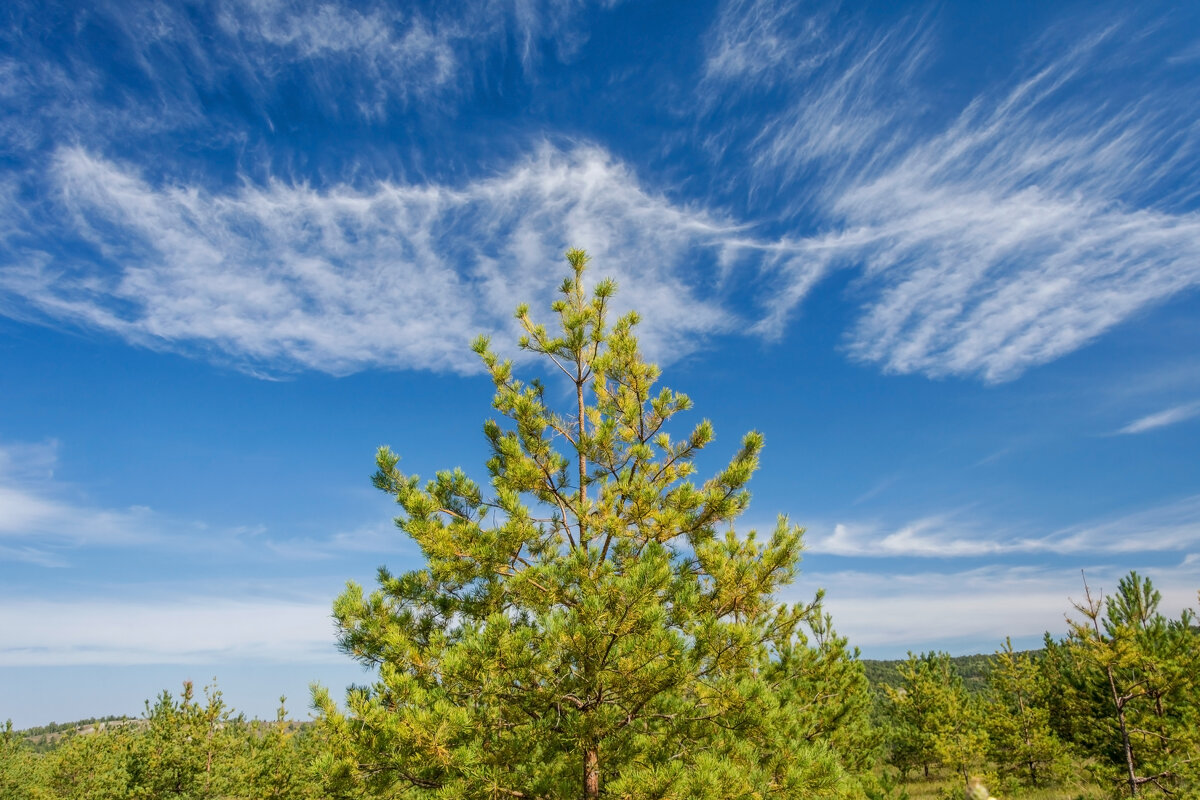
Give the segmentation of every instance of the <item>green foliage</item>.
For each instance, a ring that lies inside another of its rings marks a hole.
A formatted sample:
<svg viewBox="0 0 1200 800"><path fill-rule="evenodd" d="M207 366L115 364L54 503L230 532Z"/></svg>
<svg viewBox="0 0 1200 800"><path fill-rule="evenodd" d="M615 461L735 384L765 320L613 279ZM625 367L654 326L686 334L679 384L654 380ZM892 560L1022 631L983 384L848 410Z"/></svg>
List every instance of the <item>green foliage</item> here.
<svg viewBox="0 0 1200 800"><path fill-rule="evenodd" d="M69 734L45 759L46 785L52 797L65 799L84 798L91 800L120 800L132 796L129 769L131 736L128 730L112 730L104 733L83 734L76 732Z"/></svg>
<svg viewBox="0 0 1200 800"><path fill-rule="evenodd" d="M811 618L792 648L774 651L738 688L746 700L741 710L723 720L731 732L685 760L669 739L651 734L636 743L651 770L606 778L602 791L613 797L765 796L755 785L767 773L785 776L775 784L780 797L859 793L871 800L964 797L964 774L979 776L1001 798L1032 800L1098 800L1116 788L1132 795L1117 700L1123 716L1138 791L1195 798L1200 755L1197 674L1200 637L1190 612L1169 620L1157 612L1158 596L1149 581L1130 574L1110 602L1089 596L1081 608L1095 614L1062 641L1047 636L1042 652L1013 652L1010 641L994 656L981 711L961 698L967 682L955 688L958 660L939 653L912 657L896 666L894 684L873 729L887 732L887 758L910 773L929 765L931 777L897 783L893 773L881 770L873 735L863 727L866 699L862 666L823 616ZM8 724L0 732L0 800L74 800L78 798L196 798L259 799L372 798L383 796L363 772L362 720L347 715L312 725L287 721L282 702L274 722L248 722L228 709L214 688L199 702L187 684L179 698L163 692L142 719L93 720L17 732ZM979 762L978 740L961 734L973 725L987 729L989 764ZM30 734L52 738L45 753L30 745ZM416 729L433 741L442 732L431 727ZM546 746L530 739L528 750L547 753ZM400 787L400 795L423 793Z"/></svg>
<svg viewBox="0 0 1200 800"><path fill-rule="evenodd" d="M213 686L206 688L203 705L194 695L193 684L186 680L178 700L165 690L152 706L147 702L147 726L143 735L135 738L131 761L130 780L140 798L203 798L219 796L231 785L230 756L238 750L237 732L244 720L234 716L225 704L220 691Z"/></svg>
<svg viewBox="0 0 1200 800"><path fill-rule="evenodd" d="M988 676L993 666L993 656L986 654L967 655L950 657L951 664L956 674L962 679L964 687L971 694L985 693L988 686ZM906 659L888 660L861 659L870 684L882 694L883 687L888 686L898 688L902 683L900 669L906 663Z"/></svg>
<svg viewBox="0 0 1200 800"><path fill-rule="evenodd" d="M0 733L0 800L28 800L44 796L41 788L44 782L40 761L24 742L22 737L15 732L9 719Z"/></svg>
<svg viewBox="0 0 1200 800"><path fill-rule="evenodd" d="M1050 697L1054 692L1034 654L1013 652L1011 640L1006 639L1004 648L996 653L993 668L989 676L989 701L985 722L989 737L989 755L1003 775L1016 778L1022 785L1036 787L1059 784L1070 770L1071 758L1067 747L1054 733L1050 725Z"/></svg>
<svg viewBox="0 0 1200 800"><path fill-rule="evenodd" d="M177 698L163 691L141 719L88 720L58 727L65 732L51 751L40 753L31 750L20 735L7 726L0 741L0 800L146 800L150 798L185 798L221 800L311 800L338 796L327 791L328 781L317 770L328 747L312 726L288 721L282 699L275 722L248 722L227 707L216 687L208 687L203 703L195 698L189 682Z"/></svg>
<svg viewBox="0 0 1200 800"><path fill-rule="evenodd" d="M379 672L375 685L350 691L344 717L323 690L315 693L332 749L324 765L340 792L366 791L415 797L642 797L857 796L861 789L851 775L869 752L866 681L854 653L831 629L819 602L786 606L773 597L794 578L803 532L783 518L768 537L735 534L732 526L750 501L745 486L758 464L762 435L750 432L726 468L697 486L694 459L715 435L707 420L675 439L666 424L692 405L686 395L654 387L659 371L640 357L632 312L608 325L614 283L601 280L589 296L582 285L586 254L570 250L571 272L553 306L558 329L552 334L520 306L521 348L543 359L569 388L570 410L552 410L545 383L521 381L482 337L473 344L495 383L494 407L504 421L488 420L490 496L460 469L438 473L427 483L398 470L398 457L385 447L378 452L375 486L393 495L403 511L396 524L421 547L427 567L398 577L381 568L378 589L368 595L352 583L333 607L345 652Z"/></svg>
<svg viewBox="0 0 1200 800"><path fill-rule="evenodd" d="M931 652L918 656L910 653L907 661L899 667L900 687L886 687L892 723L889 762L904 775L919 768L927 778L936 767L945 766L967 779L969 771L983 761L987 744L987 736L983 724L984 710L979 697L968 693L948 654Z"/></svg>
<svg viewBox="0 0 1200 800"><path fill-rule="evenodd" d="M1200 640L1193 612L1185 610L1178 619L1168 619L1156 610L1161 597L1149 579L1132 572L1120 581L1116 593L1106 598L1094 598L1085 583L1085 602L1075 604L1083 619L1072 622L1067 645L1072 659L1070 671L1077 699L1076 709L1092 718L1096 735L1088 740L1093 754L1099 758L1099 771L1113 782L1123 782L1132 797L1147 789L1167 794L1200 792Z"/></svg>
<svg viewBox="0 0 1200 800"><path fill-rule="evenodd" d="M245 739L250 748L246 759L247 765L242 771L243 778L234 782L244 784L246 797L264 800L305 800L324 797L310 767L320 755L317 739L287 720L286 698L281 697L276 720L262 729L247 726Z"/></svg>

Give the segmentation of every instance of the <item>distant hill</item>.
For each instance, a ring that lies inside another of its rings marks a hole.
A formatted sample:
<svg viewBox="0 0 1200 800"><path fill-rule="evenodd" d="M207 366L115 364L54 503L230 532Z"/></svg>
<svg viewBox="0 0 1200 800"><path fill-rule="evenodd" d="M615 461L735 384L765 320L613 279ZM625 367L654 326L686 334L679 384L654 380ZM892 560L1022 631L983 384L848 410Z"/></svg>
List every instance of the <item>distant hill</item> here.
<svg viewBox="0 0 1200 800"><path fill-rule="evenodd" d="M38 726L14 732L24 739L35 752L42 752L53 749L62 737L74 732L86 734L110 727L140 723L141 719L125 716L105 716L107 717L91 718L65 723L52 722L46 725Z"/></svg>
<svg viewBox="0 0 1200 800"><path fill-rule="evenodd" d="M988 674L993 662L993 655L977 654L950 658L957 673L961 676L968 691L975 693L982 692L986 687ZM866 675L873 689L880 692L884 686L899 687L901 682L898 669L907 659L885 660L862 659Z"/></svg>
<svg viewBox="0 0 1200 800"><path fill-rule="evenodd" d="M115 716L108 716L63 723L52 722L48 724L14 731L17 736L22 737L33 752L45 752L55 749L63 738L73 733L88 735L103 730L117 727L128 726L139 728L148 724L148 720L143 717ZM261 733L277 724L273 721L253 719L244 723ZM286 727L290 731L295 731L310 725L310 721L289 720Z"/></svg>

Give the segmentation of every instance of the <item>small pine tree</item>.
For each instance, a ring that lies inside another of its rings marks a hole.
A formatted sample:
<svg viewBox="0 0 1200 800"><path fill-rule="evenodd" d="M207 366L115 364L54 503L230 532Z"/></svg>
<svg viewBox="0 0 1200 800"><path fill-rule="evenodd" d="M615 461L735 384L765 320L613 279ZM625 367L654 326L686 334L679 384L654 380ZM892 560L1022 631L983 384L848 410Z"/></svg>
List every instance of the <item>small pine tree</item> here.
<svg viewBox="0 0 1200 800"><path fill-rule="evenodd" d="M238 732L243 726L243 717L233 715L216 686L205 687L205 703L196 700L192 681L185 681L178 701L165 689L152 705L146 701L146 728L135 738L130 763L130 782L137 796L151 798L219 796L229 782L231 761L229 757L237 747Z"/></svg>
<svg viewBox="0 0 1200 800"><path fill-rule="evenodd" d="M245 795L260 800L302 800L319 797L317 786L309 774L310 763L314 755L305 746L307 742L287 719L286 698L281 696L275 722L245 726L250 742L249 762L240 772L245 784Z"/></svg>
<svg viewBox="0 0 1200 800"><path fill-rule="evenodd" d="M41 761L25 744L21 735L14 731L11 719L6 721L4 727L0 731L0 800L32 800L49 796L44 790L45 782Z"/></svg>
<svg viewBox="0 0 1200 800"><path fill-rule="evenodd" d="M334 606L342 649L379 673L375 685L350 690L345 717L323 690L316 691L332 753L322 765L328 774L345 778L338 791L360 786L387 796L476 798L859 797L859 785L835 749L854 754L866 746L866 684L855 654L828 627L819 602L786 606L774 598L794 577L803 532L782 518L769 538L735 534L731 526L748 505L747 482L758 465L762 435L749 433L727 467L699 486L692 482L695 456L714 439L712 425L704 420L680 439L667 432L671 419L692 406L686 395L654 387L660 372L642 359L635 333L636 313L608 322L615 284L601 280L589 296L584 285L585 253L568 252L571 270L552 309L559 325L553 334L520 307L521 349L540 357L569 388L569 410L555 412L547 399L560 393L539 381L523 382L482 337L473 344L495 385L494 407L507 422L487 421L492 497L461 470L441 472L426 484L398 469L398 457L385 447L378 452L375 485L395 497L403 512L396 524L421 547L427 567L399 576L381 568L378 590L369 595L352 583Z"/></svg>
<svg viewBox="0 0 1200 800"><path fill-rule="evenodd" d="M131 738L128 730L118 729L98 729L88 733L72 732L52 751L44 756L48 787L52 790L54 797L63 799L84 798L91 800L124 800L130 796L129 762Z"/></svg>
<svg viewBox="0 0 1200 800"><path fill-rule="evenodd" d="M966 781L972 768L983 761L987 741L982 722L983 711L977 698L968 693L948 654L930 652L919 656L911 653L898 670L901 680L900 687L885 687L892 723L889 762L904 774L919 767L927 778L937 766L948 766Z"/></svg>
<svg viewBox="0 0 1200 800"><path fill-rule="evenodd" d="M1157 611L1161 596L1149 579L1132 572L1120 580L1114 595L1094 598L1085 581L1085 602L1074 604L1083 619L1072 622L1069 643L1077 665L1076 677L1105 699L1095 706L1097 728L1101 734L1095 751L1111 779L1123 783L1130 795L1136 797L1145 787L1166 794L1200 791L1200 670L1200 639L1194 613L1186 609L1178 619L1170 620Z"/></svg>
<svg viewBox="0 0 1200 800"><path fill-rule="evenodd" d="M1051 731L1049 701L1051 690L1034 654L1013 652L1011 639L1006 639L1004 647L995 654L994 665L989 675L988 698L989 702L985 721L989 736L989 752L992 760L1003 774L1016 777L1027 786L1041 787L1058 783L1069 767L1070 757L1067 746Z"/></svg>

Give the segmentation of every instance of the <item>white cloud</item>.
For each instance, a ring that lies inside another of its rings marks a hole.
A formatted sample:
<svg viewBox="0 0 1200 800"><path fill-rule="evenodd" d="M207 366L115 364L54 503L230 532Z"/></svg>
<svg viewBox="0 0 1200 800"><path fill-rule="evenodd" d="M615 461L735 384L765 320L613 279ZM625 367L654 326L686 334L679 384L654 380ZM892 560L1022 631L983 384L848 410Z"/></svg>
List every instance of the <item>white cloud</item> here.
<svg viewBox="0 0 1200 800"><path fill-rule="evenodd" d="M802 584L818 583L826 589L826 605L839 632L864 650L865 657L900 657L905 650L947 649L957 654L998 650L1007 635L1027 646L1036 646L1046 630L1058 638L1067 632L1066 618L1075 614L1071 602L1084 596L1081 572L1076 568L991 567L954 572L924 572L895 575L848 571L804 577ZM1164 597L1159 610L1170 618L1186 607L1195 608L1200 572L1194 564L1171 568L1146 568L1130 564L1089 567L1085 574L1094 594L1115 589L1119 579L1132 568L1151 578Z"/></svg>
<svg viewBox="0 0 1200 800"><path fill-rule="evenodd" d="M1120 26L1029 49L1009 82L982 90L956 113L937 112L920 87L937 55L934 17L909 17L878 33L788 1L729 0L708 35L699 98L728 95L702 106L697 129L755 197L787 198L781 220L754 220L765 227L807 221L783 237L763 237L727 215L672 201L639 183L630 170L598 148L541 149L497 174L479 174L464 184L403 182L309 186L269 178L222 190L155 179L82 148L61 148L47 176L0 183L0 235L23 242L0 269L0 309L104 329L147 346L181 349L232 360L247 370L317 369L339 374L377 365L462 372L474 368L462 345L474 332L509 330L508 310L519 300L545 301L567 245L594 251L597 273L616 273L626 288L621 301L647 312L646 344L661 361L703 345L704 334L742 329L777 339L813 288L837 268L861 270L850 296L863 305L844 342L850 356L893 372L1006 380L1078 349L1154 305L1200 286L1200 213L1193 211L1200 122L1184 113L1191 87L1111 66L1129 63L1132 47ZM73 72L0 60L0 76L20 84L16 92L47 130L70 129L74 141L96 141L93 133L203 123L202 106L171 70L195 71L198 84L213 84L231 67L256 76L244 86L254 96L290 58L313 93L357 103L368 116L382 114L391 99L430 95L461 83L479 42L516 47L528 71L545 41L559 41L566 55L584 34L571 35L584 3L548 0L485 1L463 18L329 3L299 10L277 0L251 0L222 6L223 39L206 46L185 18L164 10L131 16L125 36L158 94L124 110L93 99L105 87L102 72L81 63ZM73 263L29 246L29 214L37 213L48 239L81 234L110 259L104 264ZM738 320L715 290L731 274L748 292L758 303L754 319ZM27 196L58 194L60 206L28 210ZM176 49L165 62L150 51L164 41ZM778 111L762 116L764 86ZM1109 90L1114 73L1128 84L1122 95ZM14 143L28 126L9 126ZM352 71L361 92L341 79ZM49 112L32 107L44 95Z"/></svg>
<svg viewBox="0 0 1200 800"><path fill-rule="evenodd" d="M56 447L43 445L0 445L0 538L19 544L6 546L0 556L50 565L62 563L60 558L47 549L79 545L128 546L147 543L159 538L158 532L163 522L150 508L138 506L121 509L98 508L63 497L63 488L52 480Z"/></svg>
<svg viewBox="0 0 1200 800"><path fill-rule="evenodd" d="M345 658L336 653L328 601L270 600L215 595L191 597L160 597L123 600L88 598L75 601L35 601L5 598L6 613L0 619L0 666L99 664L189 663L211 659L285 662L335 660Z"/></svg>
<svg viewBox="0 0 1200 800"><path fill-rule="evenodd" d="M652 355L664 361L694 350L703 334L731 329L735 318L711 299L702 266L706 251L716 252L738 231L729 222L644 191L629 171L598 149L582 147L566 154L546 145L534 156L497 175L462 186L381 183L362 191L341 185L324 190L277 182L216 194L190 186L152 186L127 168L78 149L61 150L53 172L67 219L103 254L103 259L67 265L36 258L0 272L0 290L19 297L49 317L109 331L146 346L212 349L248 367L312 368L338 374L377 365L462 372L477 368L466 344L477 332L511 331L513 307L532 298L534 309L545 307L563 272L562 250L584 245L594 257L593 276L614 276L623 287L618 303L644 311L643 343Z"/></svg>
<svg viewBox="0 0 1200 800"><path fill-rule="evenodd" d="M131 530L141 526L139 517L145 514L145 509L132 509L126 513L103 511L84 512L82 520L77 514L81 509L40 495L36 493L9 486L0 486L0 535L43 536L68 537L72 539L96 539L128 541Z"/></svg>
<svg viewBox="0 0 1200 800"><path fill-rule="evenodd" d="M1019 549L1021 544L987 537L976 523L964 519L959 515L946 514L921 518L894 529L873 523L836 523L831 533L806 536L806 549L816 553L847 556L956 558L999 554Z"/></svg>
<svg viewBox="0 0 1200 800"><path fill-rule="evenodd" d="M1118 434L1136 434L1180 423L1190 419L1200 414L1200 401L1187 404L1180 405L1141 417L1131 422L1119 430Z"/></svg>
<svg viewBox="0 0 1200 800"><path fill-rule="evenodd" d="M918 83L934 59L935 28L926 19L909 19L873 36L851 26L844 32L805 30L767 48L768 54L822 40L827 56L816 71L799 70L783 108L765 120L733 121L732 130L757 129L737 158L751 158L754 192L795 197L789 212L798 218L815 213L821 234L790 239L791 256L772 265L787 290L776 287L757 330L777 336L814 284L835 267L861 267L854 295L863 299L863 311L845 341L850 356L901 374L978 375L988 382L1005 381L1084 346L1147 308L1200 286L1200 213L1194 212L1196 155L1200 124L1195 115L1180 114L1197 87L1164 80L1138 66L1137 39L1118 25L1081 35L1073 31L1067 48L1048 36L1027 54L1012 82L980 92L958 114L939 122ZM754 84L734 55L764 39L752 14L736 17L741 2L726 3L713 38L721 44L707 69L737 82L731 92Z"/></svg>
<svg viewBox="0 0 1200 800"><path fill-rule="evenodd" d="M1059 530L1041 540L1049 551L1064 553L1108 553L1131 554L1155 552L1194 551L1200 546L1200 494L1108 520L1095 520Z"/></svg>
<svg viewBox="0 0 1200 800"><path fill-rule="evenodd" d="M360 10L331 3L297 9L293 5L275 0L251 0L224 8L219 21L227 34L247 47L243 50L257 73L272 76L280 70L281 56L306 63L309 69L319 69L320 62L331 58L352 66L350 78L314 81L318 90L332 101L349 88L365 116L384 116L389 99L407 102L410 98L428 95L450 85L460 69L452 35L434 29L430 22L415 14L405 15L391 9Z"/></svg>
<svg viewBox="0 0 1200 800"><path fill-rule="evenodd" d="M11 443L0 444L0 480L46 480L52 478L58 459L59 444L55 439L43 442L31 443Z"/></svg>
<svg viewBox="0 0 1200 800"><path fill-rule="evenodd" d="M474 74L482 53L513 47L527 78L534 80L543 44L553 48L563 61L572 58L587 41L587 33L576 25L578 14L590 4L579 0L479 0L423 15L414 10L399 11L390 5L362 6L332 2L301 8L281 0L236 0L225 5L218 20L250 73L274 79L285 62L297 64L311 75L311 89L332 105L339 107L349 93L361 114L369 118L385 118L390 101L402 104L460 92L475 81L489 78ZM615 0L596 4L605 7L617 5Z"/></svg>
<svg viewBox="0 0 1200 800"><path fill-rule="evenodd" d="M809 190L823 202L828 202L842 183L874 169L905 140L904 130L920 103L920 95L914 88L914 79L931 58L932 43L923 22L911 20L879 34L869 35L854 29L842 32L835 38L826 30L828 53L820 59L829 66L804 84L795 99L767 121L752 143L752 163L760 174L771 173L765 183L790 183L809 170L826 176ZM824 192L817 188L822 182L828 187Z"/></svg>
<svg viewBox="0 0 1200 800"><path fill-rule="evenodd" d="M860 557L885 557L961 558L1025 554L1092 555L1185 552L1200 547L1200 494L1177 501L1106 519L1093 520L1048 532L1030 532L1027 527L1020 530L989 520L973 518L962 512L929 515L899 526L870 521L850 521L812 527L806 537L806 548L813 553Z"/></svg>
<svg viewBox="0 0 1200 800"><path fill-rule="evenodd" d="M760 82L774 83L786 75L790 79L807 74L830 58L826 14L815 13L795 2L776 2L772 0L730 0L722 5L709 38L704 69L706 84L704 93L712 92L714 83L738 83L740 88Z"/></svg>

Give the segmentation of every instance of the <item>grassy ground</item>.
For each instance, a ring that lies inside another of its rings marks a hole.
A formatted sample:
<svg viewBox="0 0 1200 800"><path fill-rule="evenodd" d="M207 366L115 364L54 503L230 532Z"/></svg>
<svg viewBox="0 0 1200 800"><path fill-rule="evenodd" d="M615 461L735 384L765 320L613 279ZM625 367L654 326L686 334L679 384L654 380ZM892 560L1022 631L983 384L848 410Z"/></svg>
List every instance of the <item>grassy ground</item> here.
<svg viewBox="0 0 1200 800"><path fill-rule="evenodd" d="M989 786L991 793L1000 800L1107 800L1111 795L1090 782L1079 781L1050 789L1034 789L1022 788L1009 792L998 786ZM900 788L906 791L910 800L937 800L949 796L946 791L955 792L954 797L963 798L963 788L959 781L942 778L927 780L914 778L908 782L900 784Z"/></svg>

